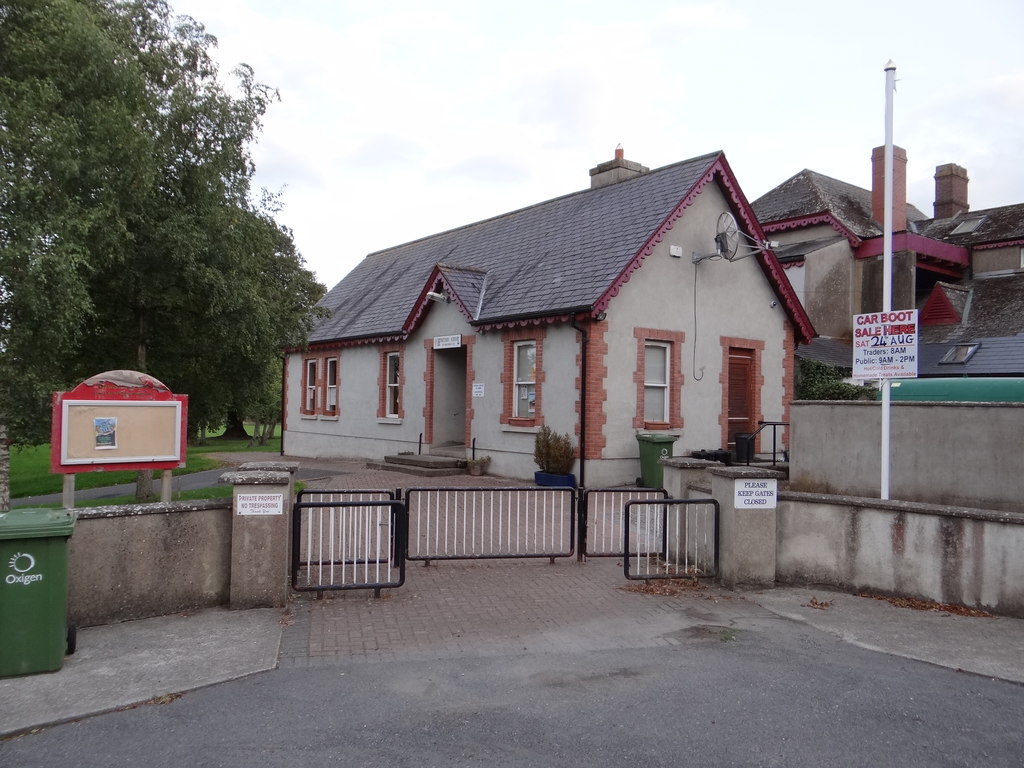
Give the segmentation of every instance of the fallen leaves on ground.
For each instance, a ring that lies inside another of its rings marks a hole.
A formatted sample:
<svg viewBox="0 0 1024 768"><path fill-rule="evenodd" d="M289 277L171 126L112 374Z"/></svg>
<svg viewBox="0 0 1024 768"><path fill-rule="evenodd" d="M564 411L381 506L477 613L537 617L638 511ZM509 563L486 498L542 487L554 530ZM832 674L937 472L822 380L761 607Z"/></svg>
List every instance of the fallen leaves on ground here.
<svg viewBox="0 0 1024 768"><path fill-rule="evenodd" d="M619 588L628 592L666 596L675 596L685 593L693 593L705 590L706 586L697 579L659 579L630 584Z"/></svg>
<svg viewBox="0 0 1024 768"><path fill-rule="evenodd" d="M923 611L932 611L972 617L996 618L993 614L982 610L960 605L940 603L932 601L908 597L895 597L869 593L856 593L858 597L874 599L888 602L897 607Z"/></svg>
<svg viewBox="0 0 1024 768"><path fill-rule="evenodd" d="M833 601L819 601L816 597L812 596L809 602L802 605L802 606L820 610L826 610L833 605Z"/></svg>

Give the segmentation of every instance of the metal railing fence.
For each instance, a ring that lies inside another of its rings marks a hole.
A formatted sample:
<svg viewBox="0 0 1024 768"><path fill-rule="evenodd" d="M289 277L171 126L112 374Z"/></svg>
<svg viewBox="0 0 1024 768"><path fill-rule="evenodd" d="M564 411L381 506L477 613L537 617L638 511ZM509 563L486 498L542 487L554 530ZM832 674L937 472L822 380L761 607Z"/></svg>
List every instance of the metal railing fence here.
<svg viewBox="0 0 1024 768"><path fill-rule="evenodd" d="M630 501L647 501L664 499L669 496L665 489L630 488L588 489L582 493L580 504L579 547L582 554L589 557L615 557L622 556L625 550L623 535L623 519L626 503Z"/></svg>
<svg viewBox="0 0 1024 768"><path fill-rule="evenodd" d="M627 579L646 580L663 578L710 577L717 575L718 561L718 529L719 505L715 499L662 499L627 501L624 510L622 532L625 548L623 559L624 574Z"/></svg>
<svg viewBox="0 0 1024 768"><path fill-rule="evenodd" d="M409 516L408 560L421 560L555 557L571 557L575 550L575 491L569 488L527 487L450 487L446 488L411 488L406 491L405 501Z"/></svg>

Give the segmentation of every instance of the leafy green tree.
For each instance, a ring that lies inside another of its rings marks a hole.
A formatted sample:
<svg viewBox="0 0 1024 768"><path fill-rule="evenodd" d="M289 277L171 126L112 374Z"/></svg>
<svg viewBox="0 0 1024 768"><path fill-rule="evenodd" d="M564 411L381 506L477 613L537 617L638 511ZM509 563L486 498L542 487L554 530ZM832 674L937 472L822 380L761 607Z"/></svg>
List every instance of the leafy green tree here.
<svg viewBox="0 0 1024 768"><path fill-rule="evenodd" d="M0 9L0 419L11 443L33 443L47 439L49 393L104 370L127 368L148 372L176 391L189 394L191 429L222 424L230 409L245 414L248 404L263 398L269 381L280 376L280 348L303 343L323 289L304 266L288 231L274 221L275 204L251 199L252 160L248 149L276 92L256 80L250 67L238 67L236 91L226 92L209 51L216 42L195 20L173 17L165 0L8 0ZM0 466L0 487L7 486Z"/></svg>
<svg viewBox="0 0 1024 768"><path fill-rule="evenodd" d="M131 196L136 174L144 177L149 139L136 128L135 116L144 93L141 72L120 60L121 45L110 35L111 17L94 2L9 0L0 7L0 420L5 446L38 443L48 440L50 392L68 384L68 361L81 342L83 329L92 321L93 304L87 282L94 254L117 249L126 234L120 203ZM0 509L7 509L7 452L0 456Z"/></svg>

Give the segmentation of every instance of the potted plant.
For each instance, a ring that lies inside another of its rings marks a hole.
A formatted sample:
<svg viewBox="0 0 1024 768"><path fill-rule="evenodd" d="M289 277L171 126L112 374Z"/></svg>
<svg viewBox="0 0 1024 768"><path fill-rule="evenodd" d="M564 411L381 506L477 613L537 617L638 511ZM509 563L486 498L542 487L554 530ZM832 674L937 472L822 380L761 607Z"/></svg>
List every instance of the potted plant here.
<svg viewBox="0 0 1024 768"><path fill-rule="evenodd" d="M575 487L575 476L571 473L575 462L575 455L571 436L565 433L557 433L543 425L535 436L534 460L540 469L535 474L535 484L545 486L564 486Z"/></svg>
<svg viewBox="0 0 1024 768"><path fill-rule="evenodd" d="M479 458L472 458L466 460L467 469L470 475L477 476L485 475L491 460L491 456L483 456Z"/></svg>

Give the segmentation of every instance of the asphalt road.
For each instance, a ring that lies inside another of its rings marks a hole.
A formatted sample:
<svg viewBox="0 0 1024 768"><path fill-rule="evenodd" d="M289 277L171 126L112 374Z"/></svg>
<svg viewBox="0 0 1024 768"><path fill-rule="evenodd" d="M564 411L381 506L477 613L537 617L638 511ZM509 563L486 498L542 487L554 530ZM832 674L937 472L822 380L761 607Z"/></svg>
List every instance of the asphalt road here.
<svg viewBox="0 0 1024 768"><path fill-rule="evenodd" d="M609 648L594 652L554 640L547 651L497 654L438 651L433 657L406 655L326 658L321 666L279 669L188 693L181 697L57 726L0 743L0 765L20 767L71 765L83 768L121 766L376 766L430 768L437 766L705 766L889 766L1024 766L1024 687L859 648L804 625L778 618L754 621L739 629L713 625L688 627L669 645L651 647L620 637Z"/></svg>

